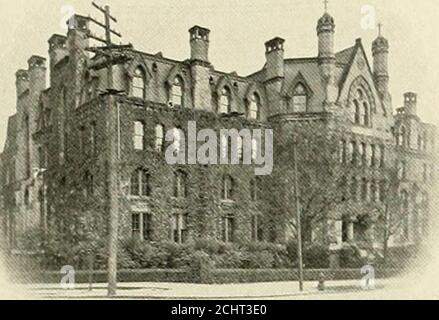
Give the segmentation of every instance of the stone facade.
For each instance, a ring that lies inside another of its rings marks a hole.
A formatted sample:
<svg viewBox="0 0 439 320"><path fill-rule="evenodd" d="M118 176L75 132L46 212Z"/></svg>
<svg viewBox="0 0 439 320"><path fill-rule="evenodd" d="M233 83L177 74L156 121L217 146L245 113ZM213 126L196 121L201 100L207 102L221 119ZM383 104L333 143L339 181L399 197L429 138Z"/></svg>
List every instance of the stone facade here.
<svg viewBox="0 0 439 320"><path fill-rule="evenodd" d="M168 60L161 53L151 54L127 48L123 53L129 60L113 66L114 86L111 108L117 108L117 129L109 127L106 69L99 54L92 57L88 50L88 19L79 15L74 16L67 35L54 35L49 39L50 87L45 89L46 60L39 57L31 57L28 70L17 71L17 113L9 119L7 141L1 157L3 220L10 249L19 249L21 240L31 228L42 230L47 241L59 233L68 241L85 230L93 229L103 238L107 231L109 204L109 146L116 143L119 160L119 234L122 239L136 237L155 242L206 238L235 242L263 241L285 243L291 235L286 229L295 207L289 202L293 172L291 168L293 147L288 139L299 128L318 123L331 132L338 132L332 143L340 147L333 165L342 168L351 167L349 180L356 189L353 197L327 213L325 222L312 226L310 240L317 239L335 252L349 241L369 248L381 245L374 225L380 222L375 218L363 229L358 227L359 221L380 206L379 186L403 160L405 170L399 192L407 192L408 233L392 237L392 245L412 245L421 232L418 221L428 224L428 192L434 177L434 145L435 127L422 122L416 114L416 94L406 94L404 106L394 113L388 88L389 78L387 67L389 43L380 35L373 44L373 69L359 38L351 48L334 52L335 22L327 12L317 23L318 55L310 58L286 59L284 55L285 40L276 37L266 43L266 64L262 69L247 77L217 71L208 60L210 30L197 26L189 29L191 57L183 61ZM272 175L255 178L253 165L167 165L164 156L166 143L160 133L172 128L181 129L187 135L188 121L196 121L198 130L205 128L219 130L223 128L274 129L274 169ZM421 193L422 203L416 200Z"/></svg>

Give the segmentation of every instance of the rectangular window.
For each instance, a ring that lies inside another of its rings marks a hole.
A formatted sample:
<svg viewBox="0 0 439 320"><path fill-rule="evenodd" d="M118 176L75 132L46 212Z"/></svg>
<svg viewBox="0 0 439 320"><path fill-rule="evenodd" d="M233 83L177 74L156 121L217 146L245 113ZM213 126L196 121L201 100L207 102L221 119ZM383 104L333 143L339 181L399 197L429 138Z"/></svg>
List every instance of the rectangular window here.
<svg viewBox="0 0 439 320"><path fill-rule="evenodd" d="M133 237L136 237L140 235L140 214L138 213L133 213L132 216L132 233Z"/></svg>
<svg viewBox="0 0 439 320"><path fill-rule="evenodd" d="M263 240L263 233L260 222L260 219L258 215L254 215L252 218L251 224L252 232L252 241L262 242Z"/></svg>
<svg viewBox="0 0 439 320"><path fill-rule="evenodd" d="M234 242L234 218L232 217L227 217L223 219L223 242L229 243Z"/></svg>
<svg viewBox="0 0 439 320"><path fill-rule="evenodd" d="M305 95L302 95L298 96L294 96L293 99L293 112L306 112L307 106L307 98Z"/></svg>
<svg viewBox="0 0 439 320"><path fill-rule="evenodd" d="M144 213L142 216L143 220L142 227L143 225L143 240L150 241L152 241L152 215L148 213Z"/></svg>
<svg viewBox="0 0 439 320"><path fill-rule="evenodd" d="M186 242L188 237L187 224L187 215L183 214L176 214L173 216L172 227L173 241L181 244Z"/></svg>
<svg viewBox="0 0 439 320"><path fill-rule="evenodd" d="M139 121L135 121L134 124L134 146L135 150L144 150L144 125L143 123Z"/></svg>

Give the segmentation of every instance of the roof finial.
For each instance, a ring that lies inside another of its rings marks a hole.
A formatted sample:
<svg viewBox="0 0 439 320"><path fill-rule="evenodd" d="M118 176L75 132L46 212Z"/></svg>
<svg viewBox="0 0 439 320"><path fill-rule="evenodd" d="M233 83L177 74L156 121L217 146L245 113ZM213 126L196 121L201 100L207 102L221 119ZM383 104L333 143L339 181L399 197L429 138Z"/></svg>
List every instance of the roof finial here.
<svg viewBox="0 0 439 320"><path fill-rule="evenodd" d="M328 0L324 0L324 10L326 14L328 11L328 5L329 1Z"/></svg>
<svg viewBox="0 0 439 320"><path fill-rule="evenodd" d="M379 36L381 37L382 35L382 30L383 24L380 22L378 25Z"/></svg>

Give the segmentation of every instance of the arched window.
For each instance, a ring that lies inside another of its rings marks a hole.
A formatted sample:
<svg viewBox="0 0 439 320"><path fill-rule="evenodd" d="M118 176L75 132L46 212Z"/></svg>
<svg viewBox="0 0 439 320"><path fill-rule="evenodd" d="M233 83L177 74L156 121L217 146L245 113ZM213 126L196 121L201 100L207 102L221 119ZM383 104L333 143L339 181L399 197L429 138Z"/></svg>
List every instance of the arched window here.
<svg viewBox="0 0 439 320"><path fill-rule="evenodd" d="M250 102L249 111L249 118L254 119L259 119L260 115L260 109L261 103L259 95L256 93L254 93L251 98Z"/></svg>
<svg viewBox="0 0 439 320"><path fill-rule="evenodd" d="M139 68L136 68L133 75L132 84L132 92L134 97L136 97L144 99L145 97L145 74L142 68L138 67Z"/></svg>
<svg viewBox="0 0 439 320"><path fill-rule="evenodd" d="M134 124L134 148L137 150L144 150L144 126L143 122L139 121L135 121Z"/></svg>
<svg viewBox="0 0 439 320"><path fill-rule="evenodd" d="M173 194L175 198L186 198L187 196L187 176L185 172L181 171L177 171L174 175L174 190Z"/></svg>
<svg viewBox="0 0 439 320"><path fill-rule="evenodd" d="M183 83L182 79L178 76L177 76L174 81L173 85L172 86L172 90L171 95L173 106L179 107L183 106Z"/></svg>
<svg viewBox="0 0 439 320"><path fill-rule="evenodd" d="M234 182L230 175L225 175L223 176L222 195L222 199L225 200L233 200L234 194Z"/></svg>
<svg viewBox="0 0 439 320"><path fill-rule="evenodd" d="M359 125L360 123L361 125L361 111L360 106L357 100L354 100L354 106L355 110L354 117L354 123Z"/></svg>
<svg viewBox="0 0 439 320"><path fill-rule="evenodd" d="M155 148L157 152L161 152L163 151L164 141L164 126L160 124L157 124L155 128L155 135L156 139L155 144Z"/></svg>
<svg viewBox="0 0 439 320"><path fill-rule="evenodd" d="M228 87L224 87L221 92L221 94L219 104L219 112L223 114L226 114L231 112L231 93L229 88Z"/></svg>
<svg viewBox="0 0 439 320"><path fill-rule="evenodd" d="M365 101L363 104L363 125L365 126L369 126L369 107L367 103Z"/></svg>
<svg viewBox="0 0 439 320"><path fill-rule="evenodd" d="M293 112L306 112L307 108L307 92L305 86L300 83L296 85L296 86L293 93Z"/></svg>
<svg viewBox="0 0 439 320"><path fill-rule="evenodd" d="M149 197L151 194L150 175L147 170L141 169L137 169L132 173L131 180L131 192L130 192L132 196L144 196Z"/></svg>

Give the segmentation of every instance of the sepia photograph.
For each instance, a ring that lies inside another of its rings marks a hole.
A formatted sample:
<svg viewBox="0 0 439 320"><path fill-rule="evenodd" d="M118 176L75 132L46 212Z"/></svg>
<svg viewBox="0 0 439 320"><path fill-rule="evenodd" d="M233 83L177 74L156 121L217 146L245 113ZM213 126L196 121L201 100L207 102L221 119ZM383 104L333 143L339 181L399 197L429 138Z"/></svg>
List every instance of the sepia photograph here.
<svg viewBox="0 0 439 320"><path fill-rule="evenodd" d="M115 0L0 0L1 33L0 86L3 100L0 117L0 300L128 300L169 301L159 319L253 316L265 320L277 309L268 301L321 300L439 300L439 266L438 157L439 93L434 89L439 82L439 2L432 0L169 0L165 1Z"/></svg>

